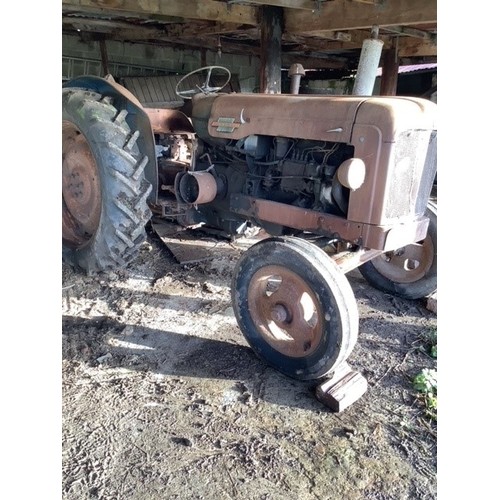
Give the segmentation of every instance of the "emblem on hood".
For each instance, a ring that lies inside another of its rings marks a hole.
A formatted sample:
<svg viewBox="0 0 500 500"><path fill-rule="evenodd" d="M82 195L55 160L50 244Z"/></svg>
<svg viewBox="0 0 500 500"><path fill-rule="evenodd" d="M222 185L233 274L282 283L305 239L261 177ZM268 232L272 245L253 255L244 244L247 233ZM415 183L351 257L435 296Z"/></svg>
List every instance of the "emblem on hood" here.
<svg viewBox="0 0 500 500"><path fill-rule="evenodd" d="M225 117L218 117L217 121L213 121L211 124L212 127L217 127L216 130L217 132L230 133L234 132L234 130L240 127L241 123L237 122L235 118Z"/></svg>

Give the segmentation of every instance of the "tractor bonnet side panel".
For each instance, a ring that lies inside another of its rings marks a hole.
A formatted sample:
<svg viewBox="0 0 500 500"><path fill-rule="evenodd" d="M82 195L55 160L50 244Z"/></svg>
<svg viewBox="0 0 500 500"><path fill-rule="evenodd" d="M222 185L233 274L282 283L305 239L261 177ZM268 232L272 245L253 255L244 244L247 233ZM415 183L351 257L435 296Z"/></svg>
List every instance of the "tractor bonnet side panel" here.
<svg viewBox="0 0 500 500"><path fill-rule="evenodd" d="M349 142L358 107L366 98L355 97L315 96L303 96L260 94L231 94L218 97L214 99L207 125L208 133L213 138L239 139L254 135L262 135L335 142ZM193 112L197 106L194 102Z"/></svg>

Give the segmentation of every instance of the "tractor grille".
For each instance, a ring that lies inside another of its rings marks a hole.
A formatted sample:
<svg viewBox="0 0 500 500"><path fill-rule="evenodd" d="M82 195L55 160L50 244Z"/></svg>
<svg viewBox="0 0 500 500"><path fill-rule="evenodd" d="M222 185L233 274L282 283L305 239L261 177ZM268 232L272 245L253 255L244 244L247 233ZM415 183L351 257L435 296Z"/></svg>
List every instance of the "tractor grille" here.
<svg viewBox="0 0 500 500"><path fill-rule="evenodd" d="M394 150L393 164L388 191L389 195L385 209L385 216L390 219L407 216L411 217L423 215L426 209L428 199L431 192L437 168L437 132L425 130L408 130L403 132L398 136Z"/></svg>

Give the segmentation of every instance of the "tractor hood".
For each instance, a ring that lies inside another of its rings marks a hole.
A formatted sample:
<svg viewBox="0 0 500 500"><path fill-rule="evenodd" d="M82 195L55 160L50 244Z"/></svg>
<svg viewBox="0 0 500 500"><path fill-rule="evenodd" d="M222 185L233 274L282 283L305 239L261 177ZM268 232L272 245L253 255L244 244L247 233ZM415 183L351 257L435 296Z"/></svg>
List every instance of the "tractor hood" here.
<svg viewBox="0 0 500 500"><path fill-rule="evenodd" d="M253 135L262 135L337 142L351 143L354 123L382 124L382 137L386 140L393 140L396 129L405 128L406 122L413 128L434 129L435 109L435 104L424 99L403 97L337 96L322 96L279 94L236 94L198 95L193 97L192 121L197 134L210 142L221 140L241 139Z"/></svg>

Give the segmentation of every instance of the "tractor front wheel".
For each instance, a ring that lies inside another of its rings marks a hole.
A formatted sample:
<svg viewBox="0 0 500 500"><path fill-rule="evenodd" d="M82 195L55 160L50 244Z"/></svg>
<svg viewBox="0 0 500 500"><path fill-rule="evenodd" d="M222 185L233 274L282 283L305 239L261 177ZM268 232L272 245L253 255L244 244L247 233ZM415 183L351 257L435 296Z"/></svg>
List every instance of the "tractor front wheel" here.
<svg viewBox="0 0 500 500"><path fill-rule="evenodd" d="M385 253L360 266L359 271L372 286L384 292L407 299L420 299L428 296L437 290L437 206L429 201L426 214L430 221L426 238L422 241L411 244L391 252Z"/></svg>
<svg viewBox="0 0 500 500"><path fill-rule="evenodd" d="M277 370L290 377L301 380L311 380L328 376L347 359L357 340L359 318L356 302L349 282L328 255L313 244L295 237L273 237L259 242L245 252L236 267L232 285L232 302L236 318L244 336L257 355Z"/></svg>

